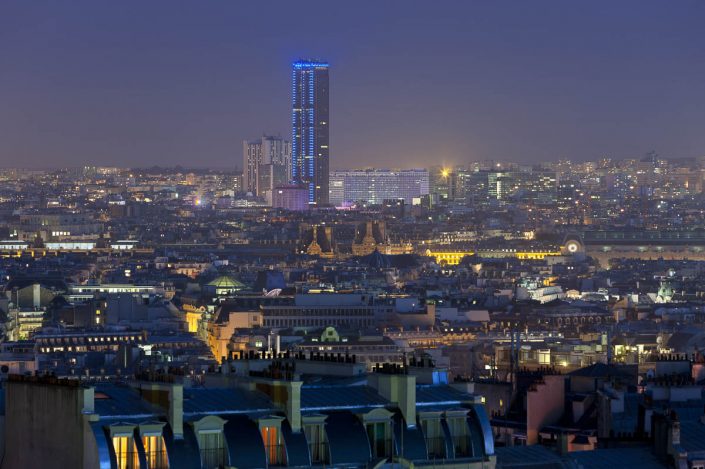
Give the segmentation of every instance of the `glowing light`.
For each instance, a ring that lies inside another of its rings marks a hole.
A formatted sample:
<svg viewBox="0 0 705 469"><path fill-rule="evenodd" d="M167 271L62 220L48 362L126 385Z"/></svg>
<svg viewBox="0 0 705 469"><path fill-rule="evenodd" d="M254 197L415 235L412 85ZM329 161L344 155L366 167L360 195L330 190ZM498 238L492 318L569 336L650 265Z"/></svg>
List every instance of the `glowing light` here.
<svg viewBox="0 0 705 469"><path fill-rule="evenodd" d="M298 61L293 63L293 67L296 69L310 68L325 67L329 67L329 64L327 62L305 61Z"/></svg>
<svg viewBox="0 0 705 469"><path fill-rule="evenodd" d="M447 178L449 175L449 171L446 169L442 169L441 173L442 177Z"/></svg>

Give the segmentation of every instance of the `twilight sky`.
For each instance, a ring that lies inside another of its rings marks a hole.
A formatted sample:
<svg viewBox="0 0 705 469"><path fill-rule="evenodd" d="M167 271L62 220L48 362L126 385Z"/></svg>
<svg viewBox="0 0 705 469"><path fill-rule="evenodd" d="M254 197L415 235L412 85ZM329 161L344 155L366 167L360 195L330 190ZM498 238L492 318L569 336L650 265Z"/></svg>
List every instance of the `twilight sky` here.
<svg viewBox="0 0 705 469"><path fill-rule="evenodd" d="M438 0L275 1L81 0L1 0L0 5L0 167L57 167L89 164L126 166L173 165L225 167L241 166L241 140L272 132L290 138L290 62L300 57L323 58L331 63L331 168L372 166L407 167L497 159L536 162L561 158L638 157L653 149L665 157L705 156L705 1L591 0L442 1Z"/></svg>

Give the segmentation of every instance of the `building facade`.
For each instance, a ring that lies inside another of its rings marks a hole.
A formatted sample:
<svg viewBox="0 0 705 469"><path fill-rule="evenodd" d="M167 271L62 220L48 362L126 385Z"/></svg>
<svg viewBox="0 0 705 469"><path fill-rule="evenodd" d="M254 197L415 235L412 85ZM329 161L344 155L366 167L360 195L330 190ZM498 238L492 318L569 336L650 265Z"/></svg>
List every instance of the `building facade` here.
<svg viewBox="0 0 705 469"><path fill-rule="evenodd" d="M243 141L243 183L245 192L250 192L256 196L264 197L271 200L271 195L274 187L288 183L291 170L291 143L279 137L269 136L263 136L259 139L251 141Z"/></svg>
<svg viewBox="0 0 705 469"><path fill-rule="evenodd" d="M314 60L300 60L293 63L292 83L292 181L303 184L308 187L309 205L328 206L329 200L329 67L328 63Z"/></svg>
<svg viewBox="0 0 705 469"><path fill-rule="evenodd" d="M367 169L363 170L340 170L331 172L330 181L330 203L339 206L359 202L363 202L374 205L381 204L386 200L395 199L393 200L403 199L405 203L410 205L413 199L429 193L429 172L425 169L396 170L382 169Z"/></svg>
<svg viewBox="0 0 705 469"><path fill-rule="evenodd" d="M352 374L362 368L349 357L330 357L325 354L307 359L301 354L295 359L276 360L248 359L230 360L221 367L223 373L199 377L199 383L186 376L143 373L124 384L100 383L91 385L72 379L13 376L7 383L5 424L10 431L4 433L3 460L6 467L50 467L131 469L214 468L266 469L273 467L331 467L350 468L387 467L402 460L404 466L495 469L496 460L491 427L481 398L445 385L419 385L411 367L388 366L368 375ZM295 378L291 370L355 377L363 381L356 385L312 386Z"/></svg>
<svg viewBox="0 0 705 469"><path fill-rule="evenodd" d="M273 208L278 208L293 211L303 211L308 210L309 206L308 191L306 187L298 185L285 185L281 186L276 186L273 191L272 200L272 204Z"/></svg>

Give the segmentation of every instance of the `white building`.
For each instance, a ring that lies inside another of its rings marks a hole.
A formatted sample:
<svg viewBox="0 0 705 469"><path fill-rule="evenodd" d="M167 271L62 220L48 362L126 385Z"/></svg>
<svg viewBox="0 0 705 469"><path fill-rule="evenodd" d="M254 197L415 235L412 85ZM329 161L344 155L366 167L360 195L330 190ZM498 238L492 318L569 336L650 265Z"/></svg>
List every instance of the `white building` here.
<svg viewBox="0 0 705 469"><path fill-rule="evenodd" d="M330 175L330 203L337 206L361 201L370 204L381 204L384 200L397 199L402 199L409 205L413 199L429 193L429 175L426 169L395 170L383 169L366 169L364 170L342 170L332 171Z"/></svg>

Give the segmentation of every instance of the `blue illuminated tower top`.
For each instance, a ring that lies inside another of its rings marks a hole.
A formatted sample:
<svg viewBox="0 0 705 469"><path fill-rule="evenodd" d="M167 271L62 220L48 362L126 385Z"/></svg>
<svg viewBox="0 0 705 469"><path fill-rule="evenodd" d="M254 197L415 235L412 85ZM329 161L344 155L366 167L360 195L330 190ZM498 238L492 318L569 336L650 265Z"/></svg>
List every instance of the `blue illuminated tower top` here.
<svg viewBox="0 0 705 469"><path fill-rule="evenodd" d="M328 205L329 196L329 65L326 61L299 59L292 64L292 180L307 187L309 191L309 204L320 206Z"/></svg>

